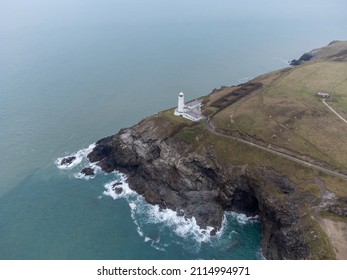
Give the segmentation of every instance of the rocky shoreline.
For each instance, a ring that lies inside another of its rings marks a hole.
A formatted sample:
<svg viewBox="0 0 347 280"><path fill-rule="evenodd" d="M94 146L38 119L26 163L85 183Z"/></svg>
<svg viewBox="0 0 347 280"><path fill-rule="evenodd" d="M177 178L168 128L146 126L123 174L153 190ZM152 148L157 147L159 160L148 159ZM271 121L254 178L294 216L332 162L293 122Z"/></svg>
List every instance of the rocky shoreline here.
<svg viewBox="0 0 347 280"><path fill-rule="evenodd" d="M335 168L319 156L311 156L291 148L273 145L272 149L290 155L295 152L295 157L304 160L305 164L273 154L258 148L270 146L269 142L260 140L252 136L240 134L240 128L229 130L211 129L208 122L195 123L173 116L173 110L168 110L147 118L130 128L121 129L117 134L104 138L80 152L85 158L86 154L92 164L81 171L81 176L87 178L95 176L98 167L107 172L120 171L126 175L130 188L143 196L148 203L176 211L177 215L195 219L198 225L213 235L221 229L225 211L233 211L252 216L258 216L262 224L262 252L266 259L325 259L344 258L346 254L340 251L340 247L347 248L347 240L343 229L347 212L344 179L331 172L321 173L322 169L313 169L311 163L328 170ZM225 87L214 91L202 101L204 114L210 118L240 99L256 94L258 90L273 83L278 79L289 75L288 69L263 75L249 82L233 87ZM312 66L316 62L321 61L338 63L345 62L347 52L344 42L334 41L326 47L309 52L291 63L299 71L307 63ZM78 153L64 158L59 158L56 164L62 169L69 169L81 160ZM230 123L234 123L232 110L215 119L223 127L230 116ZM116 183L112 188L114 192L119 193L123 191ZM292 107L283 105L283 109L293 110L297 104L292 100ZM282 128L288 129L286 124L279 123ZM314 122L308 115L306 121ZM331 237L333 231L339 238ZM245 113L252 114L251 107ZM260 101L264 102L264 97L260 95ZM277 118L283 117L279 113Z"/></svg>
<svg viewBox="0 0 347 280"><path fill-rule="evenodd" d="M305 231L310 230L305 222L307 216L300 204L306 200L315 199L308 195L303 197L302 193L297 192L298 187L286 177L272 170L260 167L231 165L223 166L219 162L212 147L206 147L200 152L187 152L190 146L172 136L166 135L165 130L158 126L152 117L142 121L134 127L120 130L118 134L99 140L94 149L88 156L89 160L100 166L105 172L120 171L127 175L130 187L143 196L148 203L159 205L162 209L169 208L188 218L195 217L197 224L202 228L212 227L210 234L215 234L221 227L223 220L224 212L232 210L252 216L259 215L262 225L262 247L264 256L268 259L304 259L309 257L310 245L303 238ZM274 189L279 195L273 195Z"/></svg>

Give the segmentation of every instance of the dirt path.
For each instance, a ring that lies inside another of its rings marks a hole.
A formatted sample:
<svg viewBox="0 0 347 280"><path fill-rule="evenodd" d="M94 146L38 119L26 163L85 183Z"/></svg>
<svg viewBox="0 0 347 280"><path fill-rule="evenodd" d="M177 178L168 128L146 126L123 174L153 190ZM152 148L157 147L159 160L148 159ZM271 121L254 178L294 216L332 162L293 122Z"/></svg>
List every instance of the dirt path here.
<svg viewBox="0 0 347 280"><path fill-rule="evenodd" d="M340 178L347 180L347 175L313 164L305 161L286 154L278 151L276 151L270 148L262 146L252 142L236 137L230 135L226 135L222 133L217 132L211 125L210 123L210 119L206 119L205 124L206 128L213 133L224 137L232 139L236 141L244 143L253 147L259 148L260 149L290 160L295 162L309 167Z"/></svg>
<svg viewBox="0 0 347 280"><path fill-rule="evenodd" d="M232 139L236 141L244 143L248 145L268 152L301 164L328 174L333 175L342 179L347 180L347 175L346 175L342 173L325 168L308 162L289 155L271 149L243 139L229 135L228 135L218 132L211 126L210 119L206 119L205 124L207 129L213 133L224 137Z"/></svg>
<svg viewBox="0 0 347 280"><path fill-rule="evenodd" d="M319 205L313 209L313 217L320 225L327 235L335 252L337 259L343 260L347 260L347 224L343 222L336 221L319 217ZM206 119L205 124L206 128L213 133L224 137L232 139L263 150L298 163L324 172L338 177L347 180L347 175L315 165L310 163L294 157L248 141L243 139L238 138L233 136L223 134L218 132L212 127L210 123L210 119ZM321 190L322 203L333 199L333 194L329 192L320 184Z"/></svg>
<svg viewBox="0 0 347 280"><path fill-rule="evenodd" d="M336 115L343 121L347 124L347 120L345 119L339 114L331 107L324 101L326 100L322 100L322 101L324 104L325 105Z"/></svg>
<svg viewBox="0 0 347 280"><path fill-rule="evenodd" d="M316 184L320 187L320 191L321 199L320 205L314 206L312 209L312 218L317 221L323 230L326 234L335 253L337 259L343 260L347 260L347 222L333 220L326 218L322 218L320 215L321 207L330 202L335 200L335 194L331 192L326 189L324 181L317 177L315 180Z"/></svg>
<svg viewBox="0 0 347 280"><path fill-rule="evenodd" d="M322 227L326 233L334 249L336 255L336 259L345 260L347 260L347 227L346 223L341 222L328 219L321 219L319 223Z"/></svg>

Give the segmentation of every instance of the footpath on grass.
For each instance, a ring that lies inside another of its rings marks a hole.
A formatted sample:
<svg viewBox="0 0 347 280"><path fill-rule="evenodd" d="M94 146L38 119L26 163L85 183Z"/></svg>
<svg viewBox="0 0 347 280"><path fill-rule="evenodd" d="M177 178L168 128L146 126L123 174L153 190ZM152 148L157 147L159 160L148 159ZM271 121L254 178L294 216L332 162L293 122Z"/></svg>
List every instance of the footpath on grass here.
<svg viewBox="0 0 347 280"><path fill-rule="evenodd" d="M347 120L345 119L339 114L330 106L325 102L325 100L322 101L324 104L325 105L336 115L343 121L347 124Z"/></svg>
<svg viewBox="0 0 347 280"><path fill-rule="evenodd" d="M217 135L232 139L239 142L252 146L279 156L290 160L295 162L323 172L340 178L346 180L347 180L347 175L333 170L329 169L323 167L303 160L287 154L274 150L269 147L265 147L256 143L251 142L241 138L229 135L224 134L216 131L214 127L212 125L211 127L210 118L209 118L205 120L205 125L208 130Z"/></svg>

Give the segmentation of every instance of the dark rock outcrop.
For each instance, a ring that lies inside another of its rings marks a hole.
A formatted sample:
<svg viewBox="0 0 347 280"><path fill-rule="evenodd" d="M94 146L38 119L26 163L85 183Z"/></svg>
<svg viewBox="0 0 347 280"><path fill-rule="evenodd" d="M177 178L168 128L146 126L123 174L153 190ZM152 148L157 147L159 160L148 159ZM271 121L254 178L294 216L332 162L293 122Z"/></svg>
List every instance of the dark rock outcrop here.
<svg viewBox="0 0 347 280"><path fill-rule="evenodd" d="M74 160L75 162L76 158L75 156L68 156L70 157L66 157L61 160L60 165L70 165Z"/></svg>
<svg viewBox="0 0 347 280"><path fill-rule="evenodd" d="M200 227L205 228L209 226L213 227L212 233L221 228L224 212L230 210L241 212L250 215L259 215L263 229L262 247L264 256L270 259L306 259L309 254L309 247L302 237L306 229L302 220L304 216L299 204L304 202L298 198L295 184L286 177L272 170L251 166L221 166L214 152L213 146L207 146L197 152L189 152L189 145L165 134L162 129L150 117L131 128L120 130L118 134L103 139L97 142L95 149L88 156L90 161L97 162L100 167L107 172L118 170L127 174L130 187L143 196L148 203L157 204L164 208L169 208L188 218L194 217Z"/></svg>
<svg viewBox="0 0 347 280"><path fill-rule="evenodd" d="M314 53L310 52L311 53L306 53L302 55L299 59L292 59L294 60L290 61L290 65L295 66L297 66L301 64L306 61L310 61L314 56Z"/></svg>
<svg viewBox="0 0 347 280"><path fill-rule="evenodd" d="M120 187L114 187L113 190L114 190L116 194L121 194L123 191L124 190Z"/></svg>
<svg viewBox="0 0 347 280"><path fill-rule="evenodd" d="M94 176L95 174L95 173L94 169L90 167L88 167L84 168L81 172L83 174L87 176Z"/></svg>

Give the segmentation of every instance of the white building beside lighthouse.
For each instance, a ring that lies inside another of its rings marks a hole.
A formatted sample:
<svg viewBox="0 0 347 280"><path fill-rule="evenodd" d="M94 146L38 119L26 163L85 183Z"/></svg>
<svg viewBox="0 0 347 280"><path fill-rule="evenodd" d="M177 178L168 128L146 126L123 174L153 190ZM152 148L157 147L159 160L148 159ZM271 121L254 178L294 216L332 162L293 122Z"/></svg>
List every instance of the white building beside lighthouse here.
<svg viewBox="0 0 347 280"><path fill-rule="evenodd" d="M192 121L199 121L204 118L201 111L201 101L195 100L185 104L184 100L184 96L183 92L180 92L178 96L178 104L177 108L174 113L175 116L181 116Z"/></svg>

